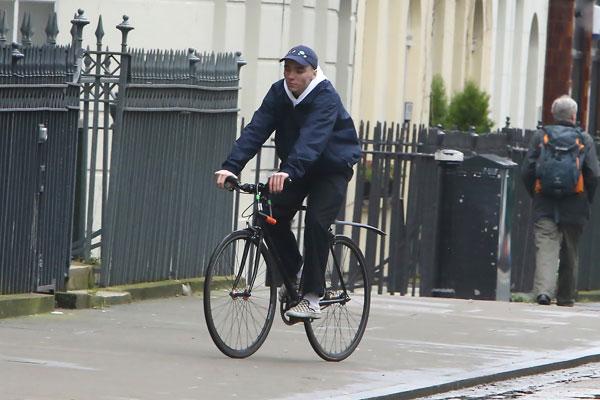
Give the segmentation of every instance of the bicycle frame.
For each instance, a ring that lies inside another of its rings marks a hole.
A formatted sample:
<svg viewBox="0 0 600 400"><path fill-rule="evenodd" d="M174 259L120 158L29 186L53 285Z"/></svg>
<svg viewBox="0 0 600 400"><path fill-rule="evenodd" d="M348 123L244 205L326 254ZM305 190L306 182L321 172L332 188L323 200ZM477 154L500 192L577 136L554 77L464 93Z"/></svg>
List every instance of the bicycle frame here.
<svg viewBox="0 0 600 400"><path fill-rule="evenodd" d="M235 181L229 181L231 190L236 190L254 195L253 202L253 212L247 229L252 232L252 237L258 245L253 264L248 267L251 272L248 287L243 293L231 293L231 297L238 297L251 296L252 289L255 281L258 268L254 268L258 263L260 254L262 247L266 245L267 250L273 258L275 271L281 278L291 301L289 302L288 306L292 306L299 301L300 295L290 280L281 268L281 261L260 224L259 218L263 218L266 222L271 224L276 223L272 216L271 204L268 195L268 187L264 184L246 184L242 185ZM330 231L331 235L330 251L332 255L335 269L339 276L342 293L337 299L320 299L320 306L326 306L338 303L344 304L350 300L339 262L335 253L333 246L334 235ZM343 221L335 221L336 224L346 224L369 228L382 232L377 229L367 225L351 223ZM246 261L250 244L248 243L244 249L244 253L242 257L242 265L246 265ZM235 281L236 287L239 282L243 272L243 268L241 268L236 277ZM269 206L268 214L263 212L263 201Z"/></svg>
<svg viewBox="0 0 600 400"><path fill-rule="evenodd" d="M371 292L366 263L358 245L346 235L335 235L331 226L328 235L329 254L325 270L324 296L319 300L322 313L314 318L298 318L288 311L300 301L299 291L295 287L294 276L288 274L282 261L284 254L279 254L273 243L277 237L271 236L267 224L277 224L273 216L267 187L263 184L241 184L236 180L226 181L225 187L254 195L252 203L244 214L248 219L246 229L235 231L226 236L214 250L205 273L203 305L208 330L216 346L226 355L233 358L245 358L257 351L263 344L273 323L277 302L282 320L287 325L303 323L309 343L318 355L326 361L340 361L351 355L357 347L365 331L369 313ZM351 225L384 234L376 228L352 222L335 221L336 225ZM277 287L283 283L286 292L277 294Z"/></svg>

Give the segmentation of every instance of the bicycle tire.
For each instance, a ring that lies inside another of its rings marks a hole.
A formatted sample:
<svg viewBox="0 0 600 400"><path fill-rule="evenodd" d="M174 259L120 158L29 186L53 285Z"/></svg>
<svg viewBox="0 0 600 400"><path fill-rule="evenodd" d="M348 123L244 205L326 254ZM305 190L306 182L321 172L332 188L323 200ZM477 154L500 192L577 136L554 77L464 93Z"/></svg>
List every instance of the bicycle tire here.
<svg viewBox="0 0 600 400"><path fill-rule="evenodd" d="M258 260L258 268L250 296L245 295L248 284L248 261L254 262L258 244L250 230L240 230L230 234L214 249L205 273L203 305L206 323L211 337L218 349L226 355L233 358L244 358L250 356L260 348L270 331L275 315L277 287L271 284L271 259L263 243ZM247 249L246 262L242 265L244 249ZM240 278L236 284L238 273Z"/></svg>
<svg viewBox="0 0 600 400"><path fill-rule="evenodd" d="M357 347L365 331L368 319L370 307L370 290L364 257L358 247L350 238L338 235L332 239L332 247L337 256L348 294L351 300L343 304L337 303L326 306L321 305L322 313L321 318L304 322L306 334L313 349L321 358L327 361L341 361L351 355ZM325 274L325 296L334 297L343 293L339 278L339 274L333 263L333 257L330 251Z"/></svg>

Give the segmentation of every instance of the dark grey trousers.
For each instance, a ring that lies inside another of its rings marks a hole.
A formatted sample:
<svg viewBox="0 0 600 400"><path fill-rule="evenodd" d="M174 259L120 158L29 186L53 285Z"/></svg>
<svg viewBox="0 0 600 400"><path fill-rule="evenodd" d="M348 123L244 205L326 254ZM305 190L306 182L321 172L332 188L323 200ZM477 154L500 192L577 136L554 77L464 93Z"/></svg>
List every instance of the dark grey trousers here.
<svg viewBox="0 0 600 400"><path fill-rule="evenodd" d="M575 301L577 292L578 256L578 246L583 227L577 224L571 224L555 223L551 218L542 218L534 223L534 231L536 251L536 267L534 281L534 295L546 294L551 298L556 296L557 302L565 304Z"/></svg>

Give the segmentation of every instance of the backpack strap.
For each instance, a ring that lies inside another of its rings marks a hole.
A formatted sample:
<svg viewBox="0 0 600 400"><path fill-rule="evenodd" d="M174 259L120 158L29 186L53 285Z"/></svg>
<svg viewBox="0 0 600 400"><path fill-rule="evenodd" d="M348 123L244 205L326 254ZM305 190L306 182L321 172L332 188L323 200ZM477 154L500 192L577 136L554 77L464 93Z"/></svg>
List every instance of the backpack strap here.
<svg viewBox="0 0 600 400"><path fill-rule="evenodd" d="M579 149L582 154L585 148L583 130L582 132L581 128L577 127L578 128L575 128L578 138L577 139L577 144L579 145Z"/></svg>
<svg viewBox="0 0 600 400"><path fill-rule="evenodd" d="M547 131L544 127L540 127L540 131L542 134L542 139L538 145L540 153L537 158L542 157L542 153L544 150L545 145L547 145L549 141L549 136ZM534 182L534 193L541 193L542 190L541 181L539 178L536 178Z"/></svg>
<svg viewBox="0 0 600 400"><path fill-rule="evenodd" d="M578 126L576 130L578 137L576 141L579 146L579 155L576 160L578 168L580 172L577 183L575 189L575 193L583 193L585 188L584 186L584 182L582 170L585 159L585 148L583 132Z"/></svg>

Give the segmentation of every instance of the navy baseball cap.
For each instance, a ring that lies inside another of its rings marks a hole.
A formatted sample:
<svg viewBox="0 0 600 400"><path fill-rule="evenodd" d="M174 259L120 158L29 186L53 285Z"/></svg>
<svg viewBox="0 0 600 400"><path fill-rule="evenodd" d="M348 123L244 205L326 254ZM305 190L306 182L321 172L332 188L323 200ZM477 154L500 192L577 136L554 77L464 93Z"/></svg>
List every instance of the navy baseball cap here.
<svg viewBox="0 0 600 400"><path fill-rule="evenodd" d="M287 60L294 61L302 65L308 66L309 64L315 70L318 66L318 58L315 52L310 48L306 46L302 45L298 45L289 50L287 54L282 58L281 57L280 62Z"/></svg>

